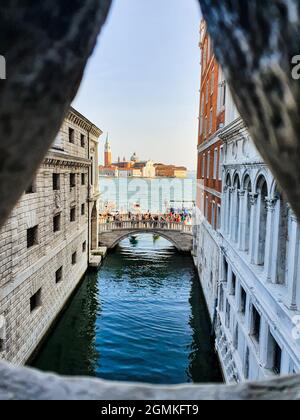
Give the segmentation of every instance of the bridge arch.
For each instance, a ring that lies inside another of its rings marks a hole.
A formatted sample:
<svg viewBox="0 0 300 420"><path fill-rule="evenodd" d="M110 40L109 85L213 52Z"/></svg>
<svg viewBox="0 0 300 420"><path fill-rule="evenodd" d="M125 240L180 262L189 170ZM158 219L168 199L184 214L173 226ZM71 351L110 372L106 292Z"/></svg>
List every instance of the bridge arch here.
<svg viewBox="0 0 300 420"><path fill-rule="evenodd" d="M156 230L151 231L150 232L148 228L147 230L139 230L138 232L134 230L130 232L122 233L120 232L119 238L115 240L112 245L112 249L116 247L119 243L128 238L131 236L133 236L145 234L154 235L158 235L163 238L170 242L177 250L181 252L183 251L182 246L183 245L179 243L179 241L175 239L171 233L170 234Z"/></svg>
<svg viewBox="0 0 300 420"><path fill-rule="evenodd" d="M109 249L113 249L123 240L131 236L143 234L149 234L158 235L172 243L179 252L191 252L193 243L192 228L191 226L184 226L178 225L171 228L167 228L163 225L153 226L149 224L142 226L128 225L127 223L120 226L115 225L109 226L102 225L100 229L99 238L99 245L107 247Z"/></svg>

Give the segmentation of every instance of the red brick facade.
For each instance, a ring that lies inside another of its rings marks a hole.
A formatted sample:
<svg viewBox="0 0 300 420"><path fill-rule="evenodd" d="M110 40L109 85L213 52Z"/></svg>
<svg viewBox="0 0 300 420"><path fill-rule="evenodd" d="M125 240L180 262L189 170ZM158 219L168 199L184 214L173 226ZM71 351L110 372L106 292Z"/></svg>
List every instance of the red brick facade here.
<svg viewBox="0 0 300 420"><path fill-rule="evenodd" d="M201 52L201 81L200 98L199 121L198 148L198 175L197 204L203 214L214 228L217 229L220 223L220 214L222 183L221 163L223 143L218 137L218 130L224 125L225 117L225 92L226 87L221 70L214 56L213 51L212 44L208 35L205 22L201 22L201 40L200 44Z"/></svg>

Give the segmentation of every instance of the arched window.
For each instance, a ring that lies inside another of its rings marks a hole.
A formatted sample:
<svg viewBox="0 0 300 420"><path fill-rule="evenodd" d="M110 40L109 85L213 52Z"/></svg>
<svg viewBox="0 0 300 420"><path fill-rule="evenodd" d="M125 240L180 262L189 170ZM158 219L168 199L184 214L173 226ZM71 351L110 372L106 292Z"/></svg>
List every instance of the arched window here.
<svg viewBox="0 0 300 420"><path fill-rule="evenodd" d="M259 232L258 255L258 259L257 261L258 265L264 266L265 262L266 235L267 223L267 211L266 200L268 196L268 190L267 183L264 177L262 176L258 179L257 186L258 200L259 222L259 226L257 226Z"/></svg>

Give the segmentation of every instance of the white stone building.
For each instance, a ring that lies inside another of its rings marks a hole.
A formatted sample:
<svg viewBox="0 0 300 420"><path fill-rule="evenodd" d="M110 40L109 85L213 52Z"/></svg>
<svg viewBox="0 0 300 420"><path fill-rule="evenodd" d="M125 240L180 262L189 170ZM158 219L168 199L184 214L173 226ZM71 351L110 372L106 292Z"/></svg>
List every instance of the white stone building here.
<svg viewBox="0 0 300 420"><path fill-rule="evenodd" d="M0 231L0 357L13 363L22 364L28 361L71 295L86 272L90 261L96 263L93 253L98 247L98 201L99 197L98 154L98 141L102 131L75 110L71 109L51 149L44 160L32 183L19 201L6 224Z"/></svg>
<svg viewBox="0 0 300 420"><path fill-rule="evenodd" d="M226 382L253 380L259 380L277 375L284 375L300 372L300 345L295 324L300 313L300 265L299 226L295 217L279 188L271 172L257 151L245 125L235 109L230 93L228 91L226 105L226 124L220 135L224 144L222 211L222 221L217 240L219 242L220 258L217 311L215 315L216 343Z"/></svg>

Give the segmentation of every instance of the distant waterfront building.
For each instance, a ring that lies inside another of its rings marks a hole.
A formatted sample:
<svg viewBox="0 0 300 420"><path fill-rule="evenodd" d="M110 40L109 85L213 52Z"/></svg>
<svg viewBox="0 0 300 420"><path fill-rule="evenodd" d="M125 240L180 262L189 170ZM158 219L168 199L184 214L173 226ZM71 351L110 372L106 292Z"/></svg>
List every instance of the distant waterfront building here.
<svg viewBox="0 0 300 420"><path fill-rule="evenodd" d="M278 375L286 375L300 372L300 342L297 337L296 320L300 313L300 235L299 224L270 170L259 154L244 123L238 113L228 88L225 95L225 107L224 126L218 130L217 135L223 151L220 159L219 172L223 187L220 194L221 214L214 226L213 208L202 197L202 190L208 192L212 187L201 183L205 176L207 164L202 154L199 159L198 170L199 183L194 246L195 259L212 319L215 323L216 345L225 378L228 383L250 380L255 381ZM208 137L207 144L214 143L214 137ZM218 95L223 99L222 91L218 88ZM200 154L207 153L200 145ZM212 173L216 175L215 165ZM202 87L206 93L205 83Z"/></svg>
<svg viewBox="0 0 300 420"><path fill-rule="evenodd" d="M187 178L187 168L185 167L180 167L172 165L166 165L158 163L158 164L153 165L155 166L155 172L157 177L179 178Z"/></svg>
<svg viewBox="0 0 300 420"><path fill-rule="evenodd" d="M20 200L0 233L0 326L0 357L16 364L24 364L31 356L64 306L85 273L89 265L97 263L98 259L94 254L98 247L98 203L99 197L98 142L102 131L74 109L71 108L52 147L45 158L33 181Z"/></svg>

